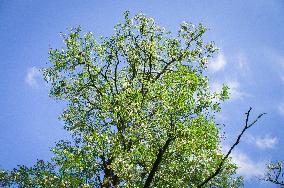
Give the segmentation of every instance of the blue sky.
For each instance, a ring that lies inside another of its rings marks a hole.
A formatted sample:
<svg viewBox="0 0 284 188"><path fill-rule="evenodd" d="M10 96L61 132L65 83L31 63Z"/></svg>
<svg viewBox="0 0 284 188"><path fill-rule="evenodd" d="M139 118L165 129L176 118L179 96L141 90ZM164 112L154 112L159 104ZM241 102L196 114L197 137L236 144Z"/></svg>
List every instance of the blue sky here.
<svg viewBox="0 0 284 188"><path fill-rule="evenodd" d="M246 187L273 187L272 185L261 183L254 177L262 173L264 164L271 160L284 160L284 122L284 42L283 38L284 28L284 2L280 0L263 1L259 0L241 1L210 0L206 1L112 1L51 1L31 1L1 0L0 5L0 107L0 166L4 168L12 168L19 164L32 165L36 159L49 159L52 155L48 150L57 140L68 137L66 133L62 128L63 123L56 119L64 107L64 104L58 101L54 101L48 97L48 87L41 78L37 68L45 67L48 61L47 54L49 47L59 47L63 45L59 32L66 32L68 28L80 25L84 31L91 31L98 36L102 35L107 36L113 32L113 27L122 17L122 13L126 10L130 10L132 15L142 12L149 16L154 17L157 23L169 30L176 31L181 21L189 21L195 24L202 22L210 28L206 35L207 40L213 40L221 50L219 54L210 63L208 73L211 77L212 89L218 90L221 83L226 83L231 87L232 99L224 104L222 113L218 115L218 122L224 123L227 137L223 144L226 147L233 143L245 120L244 113L252 106L255 117L262 112L268 113L257 125L248 131L238 148L233 154L233 158L240 166L239 174L246 176Z"/></svg>

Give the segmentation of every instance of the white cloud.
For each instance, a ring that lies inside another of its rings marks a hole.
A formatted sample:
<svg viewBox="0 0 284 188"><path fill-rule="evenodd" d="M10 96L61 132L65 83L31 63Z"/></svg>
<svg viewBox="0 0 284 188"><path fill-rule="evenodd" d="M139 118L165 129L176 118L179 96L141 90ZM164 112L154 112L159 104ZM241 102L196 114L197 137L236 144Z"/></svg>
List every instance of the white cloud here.
<svg viewBox="0 0 284 188"><path fill-rule="evenodd" d="M224 83L224 84L228 86L230 88L229 93L230 91L230 99L233 100L242 99L246 96L250 96L247 93L243 92L240 88L240 83L236 80L230 80L225 82ZM223 83L217 82L213 82L211 85L211 87L212 91L219 92L221 91L222 87L222 85Z"/></svg>
<svg viewBox="0 0 284 188"><path fill-rule="evenodd" d="M222 84L219 82L213 82L211 85L211 90L215 92L220 92L222 88Z"/></svg>
<svg viewBox="0 0 284 188"><path fill-rule="evenodd" d="M238 149L237 149L233 151L230 156L232 158L232 162L236 164L238 168L237 170L237 174L242 176L247 179L263 176L266 171L266 164L268 160L252 159L244 152ZM230 148L227 144L222 144L222 151L223 153L227 153Z"/></svg>
<svg viewBox="0 0 284 188"><path fill-rule="evenodd" d="M213 72L217 72L223 70L225 66L227 63L226 59L223 53L221 51L216 58L211 62L209 63L208 67L209 71Z"/></svg>
<svg viewBox="0 0 284 188"><path fill-rule="evenodd" d="M270 138L272 137L266 137L262 138L257 138L256 141L256 145L260 148L264 148L262 149L267 148L272 148L277 144L278 140L276 137Z"/></svg>
<svg viewBox="0 0 284 188"><path fill-rule="evenodd" d="M249 67L248 65L246 56L242 53L239 53L237 56L237 65L238 69L242 71L243 72L249 71Z"/></svg>
<svg viewBox="0 0 284 188"><path fill-rule="evenodd" d="M231 80L226 83L230 89L230 94L231 100L243 99L246 96L248 96L248 94L242 91L241 91L240 87L240 83L238 81L234 80Z"/></svg>
<svg viewBox="0 0 284 188"><path fill-rule="evenodd" d="M243 176L246 178L250 178L262 176L265 172L265 168L266 164L265 161L258 161L254 159L251 159L248 155L243 152L239 151L235 151L237 152L233 152L231 156L232 157L232 161L237 164L238 167L237 172L238 174Z"/></svg>
<svg viewBox="0 0 284 188"><path fill-rule="evenodd" d="M27 72L26 77L25 75L25 80L26 84L27 84L31 87L38 87L38 83L37 78L41 75L38 68L34 67L32 67L28 69Z"/></svg>
<svg viewBox="0 0 284 188"><path fill-rule="evenodd" d="M258 148L263 149L270 149L275 147L275 146L278 142L278 141L277 137L273 137L268 135L266 135L263 137L256 137L252 135L248 135L245 137L245 141L248 143L256 145Z"/></svg>

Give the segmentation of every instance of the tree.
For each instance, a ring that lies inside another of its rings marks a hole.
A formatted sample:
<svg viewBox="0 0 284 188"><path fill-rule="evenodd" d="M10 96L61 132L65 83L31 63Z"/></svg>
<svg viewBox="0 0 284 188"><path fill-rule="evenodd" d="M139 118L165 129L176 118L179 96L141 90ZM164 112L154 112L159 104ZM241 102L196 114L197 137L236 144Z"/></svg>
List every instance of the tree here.
<svg viewBox="0 0 284 188"><path fill-rule="evenodd" d="M281 161L279 161L277 162L268 164L267 167L267 171L266 175L262 178L260 179L266 181L279 186L282 187L284 187L284 176L283 165Z"/></svg>
<svg viewBox="0 0 284 188"><path fill-rule="evenodd" d="M61 49L50 49L49 54L50 67L43 70L44 77L51 86L50 95L57 100L64 100L68 105L60 117L65 123L64 128L72 134L72 141L59 141L52 150L54 156L49 163L40 160L32 167L20 166L11 171L1 171L0 176L0 186L16 185L23 187L173 187L242 187L242 178L235 175L237 167L230 159L230 153L239 142L243 133L254 124L261 115L249 125L248 119L251 108L247 114L246 125L235 143L226 155L221 152L220 137L220 129L215 122L215 113L221 112L220 103L228 98L228 87L224 86L220 93L211 91L208 82L208 78L205 74L208 58L212 57L217 50L213 43L204 43L203 38L206 28L201 24L195 26L186 22L182 23L176 36L157 25L152 18L139 14L132 19L126 11L123 22L115 26L115 33L109 37L102 37L97 40L92 33L81 34L81 28L72 29L69 34L63 35L65 47Z"/></svg>

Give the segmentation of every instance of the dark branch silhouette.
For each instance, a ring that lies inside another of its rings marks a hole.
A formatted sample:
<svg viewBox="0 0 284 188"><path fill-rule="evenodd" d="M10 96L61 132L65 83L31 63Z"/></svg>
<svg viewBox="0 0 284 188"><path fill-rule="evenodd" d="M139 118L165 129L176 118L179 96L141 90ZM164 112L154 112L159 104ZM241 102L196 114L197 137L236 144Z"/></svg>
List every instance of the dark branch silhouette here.
<svg viewBox="0 0 284 188"><path fill-rule="evenodd" d="M156 173L161 162L164 155L164 154L169 147L169 146L173 140L174 142L175 137L174 137L170 135L169 134L168 138L163 146L159 151L157 155L156 159L149 174L143 187L144 188L149 188L154 178L155 174ZM171 114L170 125L172 129L174 125L173 122L173 118Z"/></svg>
<svg viewBox="0 0 284 188"><path fill-rule="evenodd" d="M163 156L165 152L168 148L173 139L174 138L168 138L164 145L159 151L157 155L157 157L148 176L143 188L149 188L151 183L153 180L154 176L158 169L160 163L161 163Z"/></svg>
<svg viewBox="0 0 284 188"><path fill-rule="evenodd" d="M249 123L249 119L250 113L252 109L251 106L247 113L245 113L246 115L245 125L241 132L238 136L235 142L231 147L227 153L223 158L214 172L200 184L199 183L198 188L200 188L207 184L207 183L215 177L220 173L221 173L223 167L226 161L235 147L240 143L240 140L243 135L247 129L248 129L254 125L262 116L266 114L267 113L262 113L251 123Z"/></svg>

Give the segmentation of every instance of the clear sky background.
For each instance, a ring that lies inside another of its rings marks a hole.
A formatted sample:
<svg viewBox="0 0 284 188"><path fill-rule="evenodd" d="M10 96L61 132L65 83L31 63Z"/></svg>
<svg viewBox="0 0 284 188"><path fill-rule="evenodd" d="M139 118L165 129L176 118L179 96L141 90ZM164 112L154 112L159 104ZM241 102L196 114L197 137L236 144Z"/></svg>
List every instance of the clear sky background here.
<svg viewBox="0 0 284 188"><path fill-rule="evenodd" d="M230 146L243 126L245 118L244 114L249 108L253 107L252 115L256 116L263 111L269 113L259 121L256 126L249 130L233 155L233 159L240 167L238 174L245 176L246 182L245 187L275 187L270 184L261 183L254 177L263 174L265 164L270 161L284 160L284 55L284 0L271 0L267 1L255 0L231 1L223 0L193 1L169 1L164 0L156 1L77 1L67 0L63 1L55 0L44 1L18 0L0 0L0 127L0 164L2 168L10 169L19 164L32 165L38 159L48 160L52 155L49 149L57 140L69 137L62 128L64 124L57 119L65 105L61 102L52 100L48 96L48 87L42 79L38 71L39 68L48 66L47 54L49 47L59 47L64 45L58 33L67 32L67 28L81 25L84 32L91 31L97 36L103 35L107 36L114 32L112 27L123 18L122 13L126 10L130 10L132 15L142 12L149 16L154 17L157 23L169 30L176 31L181 21L189 21L195 24L202 22L210 28L206 35L206 39L215 41L221 52L210 63L208 73L211 79L212 89L219 90L221 83L226 83L231 87L232 99L224 104L222 113L218 115L218 122L226 125L226 139L222 145Z"/></svg>

